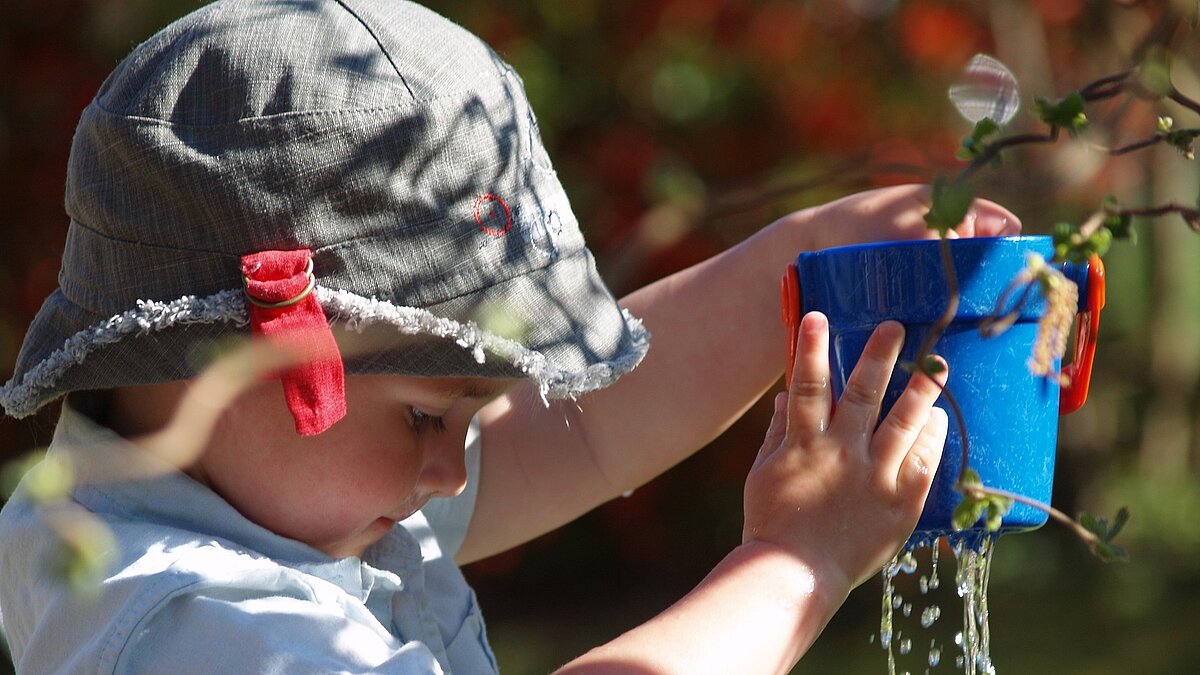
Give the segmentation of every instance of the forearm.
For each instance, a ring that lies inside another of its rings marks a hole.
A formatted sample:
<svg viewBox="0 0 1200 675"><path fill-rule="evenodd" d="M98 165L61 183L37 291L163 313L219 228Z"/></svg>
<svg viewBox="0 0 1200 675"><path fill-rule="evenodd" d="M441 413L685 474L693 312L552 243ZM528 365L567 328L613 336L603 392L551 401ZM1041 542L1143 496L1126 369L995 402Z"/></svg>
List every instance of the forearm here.
<svg viewBox="0 0 1200 675"><path fill-rule="evenodd" d="M683 673L691 674L759 673L787 673L810 646L845 599L851 587L845 578L820 561L806 560L773 545L753 541L736 548L688 595L649 621L565 665L560 673L574 675L585 673Z"/></svg>
<svg viewBox="0 0 1200 675"><path fill-rule="evenodd" d="M806 211L776 222L725 253L670 276L621 299L622 304L642 319L652 335L650 351L641 365L610 388L590 394L579 401L580 417L595 458L621 490L633 488L655 477L719 435L778 379L785 365L786 334L779 317L779 281L787 265L807 244L814 223Z"/></svg>

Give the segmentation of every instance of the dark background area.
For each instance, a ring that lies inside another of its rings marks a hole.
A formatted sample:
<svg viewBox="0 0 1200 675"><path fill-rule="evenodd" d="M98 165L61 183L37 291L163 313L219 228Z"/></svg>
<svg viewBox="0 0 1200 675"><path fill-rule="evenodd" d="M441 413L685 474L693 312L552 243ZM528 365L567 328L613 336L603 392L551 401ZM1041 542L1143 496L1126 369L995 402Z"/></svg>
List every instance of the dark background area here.
<svg viewBox="0 0 1200 675"><path fill-rule="evenodd" d="M930 178L957 165L952 155L971 126L956 113L945 93L971 55L984 51L1004 61L1021 83L1021 110L1012 131L1037 129L1029 113L1034 96L1054 97L1135 64L1140 43L1170 6L1192 11L1195 2L1086 0L642 0L638 2L446 0L427 4L479 34L514 65L525 81L548 148L607 280L619 295L739 242L781 214L868 187ZM1122 541L1133 558L1127 564L1103 565L1060 527L1000 539L990 589L993 658L1000 673L1193 673L1200 658L1200 242L1177 217L1136 222L1137 243L1118 243L1107 257L1109 292L1089 405L1063 421L1054 502L1061 510L1106 513L1128 504L1134 516ZM769 411L761 404L714 443L655 482L525 546L469 567L504 673L541 673L649 617L691 588L740 538L741 482L765 431ZM201 3L190 0L7 0L0 12L0 375L7 377L25 329L44 297L53 291L67 224L61 201L67 154L77 117L113 66L140 40ZM1149 136L1163 107L1125 97L1102 107L1095 117L1098 132L1079 142L1019 149L980 181L981 193L1018 213L1029 232L1046 233L1059 220L1081 221L1109 193L1131 204L1195 203L1200 184L1197 168L1166 147L1113 159L1095 148ZM882 673L888 666L878 643L879 579L857 589L796 673ZM0 461L48 442L55 413L50 410L29 421L0 420ZM1198 34L1185 26L1169 38L1176 87L1200 99ZM947 597L934 639L947 645L961 605ZM1167 106L1178 127L1200 127L1196 114ZM953 672L953 648L947 648L935 672ZM924 662L899 667L924 673Z"/></svg>

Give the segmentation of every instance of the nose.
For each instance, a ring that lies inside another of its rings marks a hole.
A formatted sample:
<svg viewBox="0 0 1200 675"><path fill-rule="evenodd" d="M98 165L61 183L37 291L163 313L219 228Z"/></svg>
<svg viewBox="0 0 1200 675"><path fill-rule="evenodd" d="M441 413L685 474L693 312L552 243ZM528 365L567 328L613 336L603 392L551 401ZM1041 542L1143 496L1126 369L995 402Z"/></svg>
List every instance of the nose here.
<svg viewBox="0 0 1200 675"><path fill-rule="evenodd" d="M442 434L440 438L432 439L426 452L424 464L418 480L419 488L427 494L440 497L452 497L461 493L466 488L467 474L465 463L465 435L450 434Z"/></svg>

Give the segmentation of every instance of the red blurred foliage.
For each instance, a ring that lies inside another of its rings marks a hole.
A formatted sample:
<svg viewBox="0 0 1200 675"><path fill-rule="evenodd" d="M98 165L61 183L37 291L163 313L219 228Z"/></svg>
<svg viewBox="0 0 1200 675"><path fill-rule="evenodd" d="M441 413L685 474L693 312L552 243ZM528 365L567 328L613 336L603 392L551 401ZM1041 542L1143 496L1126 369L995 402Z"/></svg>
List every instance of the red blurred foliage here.
<svg viewBox="0 0 1200 675"><path fill-rule="evenodd" d="M1031 0L1031 4L1041 20L1048 26L1058 26L1070 23L1079 18L1084 9L1084 0Z"/></svg>
<svg viewBox="0 0 1200 675"><path fill-rule="evenodd" d="M868 83L856 78L839 77L814 83L803 80L779 93L780 114L788 120L802 150L824 154L861 150L873 136L874 111L879 107L874 90Z"/></svg>
<svg viewBox="0 0 1200 675"><path fill-rule="evenodd" d="M801 63L809 49L808 40L814 21L810 11L796 2L776 2L759 9L751 17L745 30L742 45L747 58L767 75Z"/></svg>
<svg viewBox="0 0 1200 675"><path fill-rule="evenodd" d="M926 0L916 0L901 4L898 20L898 35L904 54L919 68L952 69L961 67L974 53L987 50L986 32L982 26L960 9L951 4Z"/></svg>

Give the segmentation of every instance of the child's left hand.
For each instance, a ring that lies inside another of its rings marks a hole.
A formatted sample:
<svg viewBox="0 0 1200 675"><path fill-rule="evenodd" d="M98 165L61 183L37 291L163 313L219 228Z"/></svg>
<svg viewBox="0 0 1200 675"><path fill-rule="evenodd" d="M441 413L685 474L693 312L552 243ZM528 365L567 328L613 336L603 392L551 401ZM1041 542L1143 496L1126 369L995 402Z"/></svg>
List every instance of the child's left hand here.
<svg viewBox="0 0 1200 675"><path fill-rule="evenodd" d="M930 190L928 185L904 185L861 192L813 208L795 212L781 219L777 224L798 227L807 244L797 250L814 250L838 246L881 241L938 237L937 232L928 228L924 218L930 207ZM1020 220L1006 209L991 201L977 199L961 225L950 233L950 238L978 236L1004 236L1021 234Z"/></svg>

